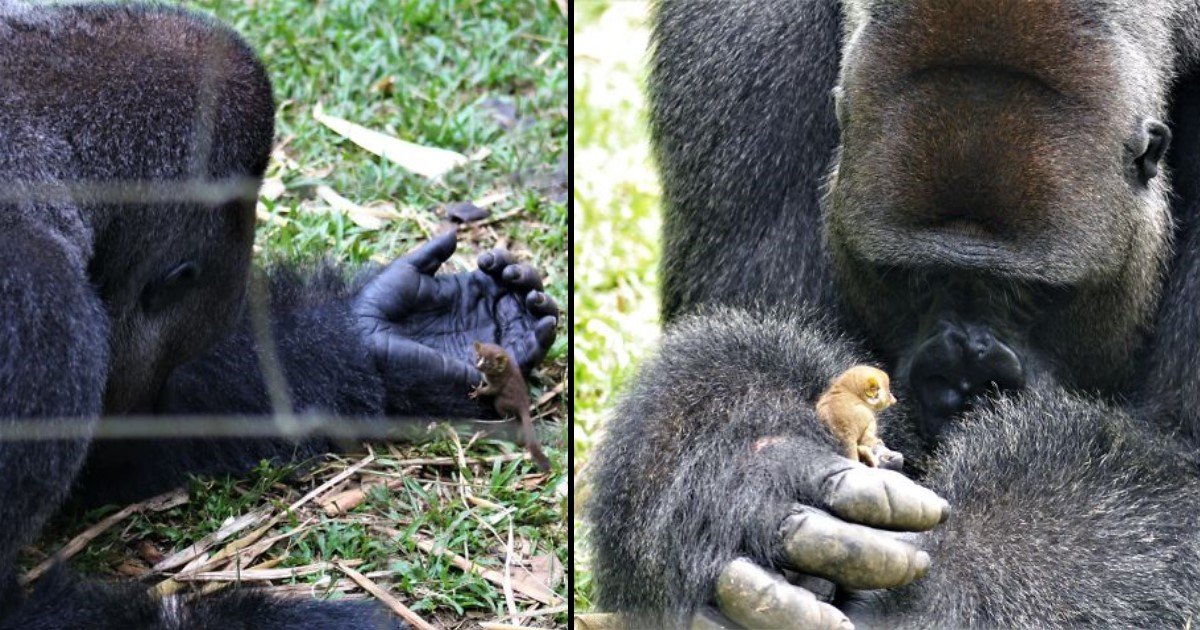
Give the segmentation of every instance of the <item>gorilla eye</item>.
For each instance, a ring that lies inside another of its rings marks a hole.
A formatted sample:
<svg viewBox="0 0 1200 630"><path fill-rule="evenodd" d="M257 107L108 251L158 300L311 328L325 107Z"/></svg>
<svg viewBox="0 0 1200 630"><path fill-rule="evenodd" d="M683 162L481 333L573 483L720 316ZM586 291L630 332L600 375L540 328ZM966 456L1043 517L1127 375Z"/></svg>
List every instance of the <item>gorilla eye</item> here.
<svg viewBox="0 0 1200 630"><path fill-rule="evenodd" d="M199 265L193 261L186 261L177 265L161 277L147 284L142 293L141 302L144 310L152 312L160 309L177 300L189 291L194 285L200 274Z"/></svg>
<svg viewBox="0 0 1200 630"><path fill-rule="evenodd" d="M1153 119L1147 119L1142 124L1142 128L1131 142L1132 153L1136 156L1133 162L1139 183L1145 185L1158 174L1160 163L1171 141L1171 133L1169 128L1161 122Z"/></svg>

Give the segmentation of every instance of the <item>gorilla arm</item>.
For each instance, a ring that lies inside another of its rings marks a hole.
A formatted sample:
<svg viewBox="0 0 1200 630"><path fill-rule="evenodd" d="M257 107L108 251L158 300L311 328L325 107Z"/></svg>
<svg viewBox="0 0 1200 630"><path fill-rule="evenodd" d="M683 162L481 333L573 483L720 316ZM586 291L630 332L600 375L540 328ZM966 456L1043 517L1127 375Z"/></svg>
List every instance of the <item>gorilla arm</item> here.
<svg viewBox="0 0 1200 630"><path fill-rule="evenodd" d="M482 339L504 345L527 373L540 362L554 340L558 308L542 290L535 269L513 263L501 249L480 256L480 270L448 275L433 275L456 249L453 232L437 237L389 265L348 284L338 268L322 268L303 278L287 268L272 271L270 317L275 352L293 409L364 419L389 415L478 418L495 416L491 407L469 399L468 394L482 379L473 366L473 340ZM245 471L263 459L288 461L332 450L331 439L249 438L236 436L225 439L96 440L77 494L91 503L130 500L164 490L191 474L213 474ZM251 321L200 357L178 368L166 382L157 411L164 414L257 416L268 422L273 407Z"/></svg>
<svg viewBox="0 0 1200 630"><path fill-rule="evenodd" d="M323 269L304 279L286 270L277 270L272 279L270 315L277 352L296 411L312 409L347 415L399 414L435 417L481 417L487 406L468 400L468 392L483 379L474 368L474 340L497 342L511 352L526 374L542 359L554 339L558 307L541 289L536 270L509 262L505 252L489 252L480 257L481 270L451 275L433 275L455 250L455 234L445 233L384 268L347 287L338 269ZM164 392L159 410L174 413L270 413L270 400L260 372L260 360L249 322L242 330L195 362L175 371Z"/></svg>
<svg viewBox="0 0 1200 630"><path fill-rule="evenodd" d="M1110 406L1059 391L1031 392L1003 399L991 410L974 412L949 437L938 457L938 466L924 482L951 502L955 517L928 534L922 545L934 558L928 576L908 586L862 598L844 607L858 626L905 627L1181 627L1200 610L1200 488L1195 455L1148 425Z"/></svg>
<svg viewBox="0 0 1200 630"><path fill-rule="evenodd" d="M896 472L862 467L840 456L835 440L817 418L812 403L832 377L863 359L811 312L758 317L746 311L726 308L687 318L671 328L659 356L647 364L607 430L607 438L598 451L594 493L589 511L595 548L594 568L600 607L631 616L635 625L676 628L707 603L717 600L725 614L744 625L767 626L807 619L816 627L836 627L845 617L804 590L775 579L767 569L796 568L856 588L896 587L912 581L928 567L928 556L876 527L916 531L932 528L947 515L946 502ZM825 553L838 540L847 552L836 556Z"/></svg>
<svg viewBox="0 0 1200 630"><path fill-rule="evenodd" d="M46 215L46 206L0 205L0 321L4 325L3 344L0 354L0 428L7 433L0 443L0 519L6 531L0 538L0 612L9 610L16 583L14 570L17 551L32 540L45 520L64 499L87 449L86 431L77 430L92 425L99 416L108 363L107 318L99 301L91 289L78 252L72 250L50 221L38 220ZM14 439L21 434L11 422L24 420L52 431L58 423L78 437L66 439ZM50 217L69 215L70 210L49 209Z"/></svg>

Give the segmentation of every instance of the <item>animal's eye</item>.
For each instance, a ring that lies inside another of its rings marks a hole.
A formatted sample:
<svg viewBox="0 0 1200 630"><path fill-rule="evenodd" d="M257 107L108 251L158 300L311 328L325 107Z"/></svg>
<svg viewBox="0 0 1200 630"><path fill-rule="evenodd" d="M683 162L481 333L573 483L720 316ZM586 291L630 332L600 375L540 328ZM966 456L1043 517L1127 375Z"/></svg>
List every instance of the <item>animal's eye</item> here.
<svg viewBox="0 0 1200 630"><path fill-rule="evenodd" d="M200 275L200 266L194 261L185 261L173 267L159 278L147 284L140 299L144 310L152 312L160 309L177 300L189 291L195 284Z"/></svg>
<svg viewBox="0 0 1200 630"><path fill-rule="evenodd" d="M189 283L195 280L199 274L199 267L194 261L189 261L179 264L166 274L163 280L167 284L172 284Z"/></svg>

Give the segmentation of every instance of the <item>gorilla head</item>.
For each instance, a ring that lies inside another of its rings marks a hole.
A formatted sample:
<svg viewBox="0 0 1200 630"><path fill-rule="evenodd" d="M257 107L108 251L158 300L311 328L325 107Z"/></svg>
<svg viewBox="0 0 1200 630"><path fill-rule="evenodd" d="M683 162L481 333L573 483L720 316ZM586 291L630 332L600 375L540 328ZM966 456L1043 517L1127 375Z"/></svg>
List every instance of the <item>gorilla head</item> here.
<svg viewBox="0 0 1200 630"><path fill-rule="evenodd" d="M113 343L105 404L106 412L149 412L169 372L214 343L219 334L231 328L243 297L250 259L254 222L253 201L238 200L212 207L190 204L126 207L109 219L97 235L97 260L106 261L103 268L92 268L92 276L100 281L100 293L109 312Z"/></svg>
<svg viewBox="0 0 1200 630"><path fill-rule="evenodd" d="M1171 137L1164 123L1173 52L1168 30L1169 8L1149 4L1136 11L1080 0L961 2L954 0L879 1L846 0L841 76L835 95L842 145L828 191L827 232L851 309L871 336L897 360L900 379L919 401L925 437L934 437L947 418L992 390L1024 387L1049 374L1080 387L1113 388L1127 378L1132 355L1154 310L1170 242L1168 186L1158 167Z"/></svg>
<svg viewBox="0 0 1200 630"><path fill-rule="evenodd" d="M97 17L81 6L79 20L103 19L105 31L124 45L93 52L86 59L90 69L51 66L56 55L30 56L13 61L28 66L22 76L96 76L96 85L63 79L50 90L27 89L62 111L113 85L141 87L112 98L124 104L122 117L108 116L99 124L85 112L78 117L82 122L61 132L73 138L78 152L69 172L56 173L58 178L78 188L75 198L90 229L93 253L88 273L108 311L111 346L104 405L108 413L150 411L170 371L198 354L232 326L243 299L253 240L257 187L268 161L273 134L274 104L267 73L251 49L231 32L186 13L168 10L147 15L133 10ZM89 51L87 29L79 29L81 41L68 44ZM154 149L129 152L128 146Z"/></svg>

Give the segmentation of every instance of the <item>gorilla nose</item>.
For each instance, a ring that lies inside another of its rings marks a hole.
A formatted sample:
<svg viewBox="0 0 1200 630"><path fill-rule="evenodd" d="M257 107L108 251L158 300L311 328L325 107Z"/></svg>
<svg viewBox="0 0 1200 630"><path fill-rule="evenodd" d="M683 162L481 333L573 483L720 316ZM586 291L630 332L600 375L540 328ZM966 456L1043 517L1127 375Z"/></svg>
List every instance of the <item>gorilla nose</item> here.
<svg viewBox="0 0 1200 630"><path fill-rule="evenodd" d="M971 406L979 403L988 393L1015 390L1024 387L1024 372L1019 358L1010 347L998 339L987 325L942 319L936 323L931 332L917 348L909 374L909 385L920 406L922 431L927 439L936 438L951 419Z"/></svg>

